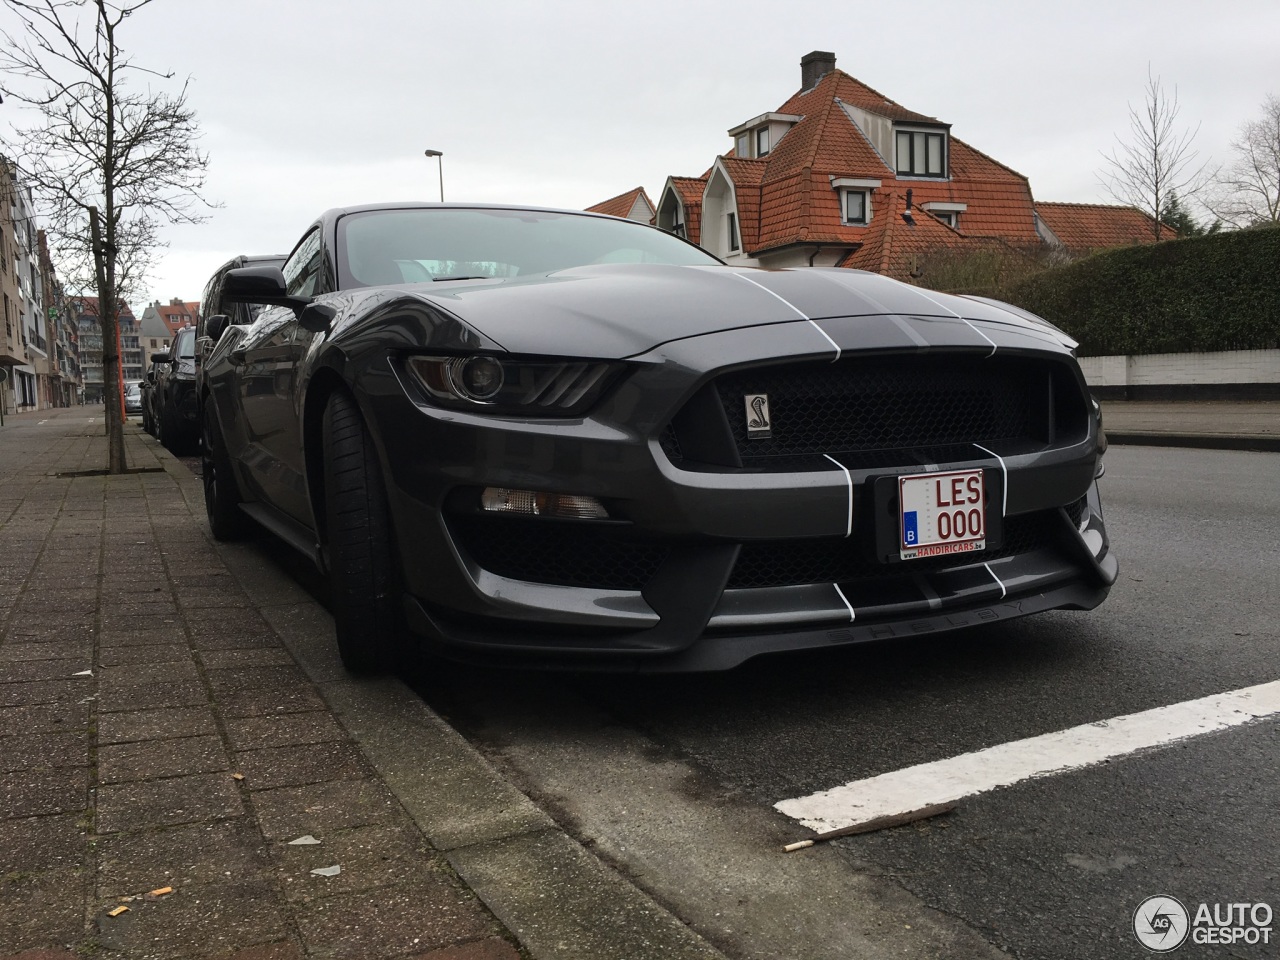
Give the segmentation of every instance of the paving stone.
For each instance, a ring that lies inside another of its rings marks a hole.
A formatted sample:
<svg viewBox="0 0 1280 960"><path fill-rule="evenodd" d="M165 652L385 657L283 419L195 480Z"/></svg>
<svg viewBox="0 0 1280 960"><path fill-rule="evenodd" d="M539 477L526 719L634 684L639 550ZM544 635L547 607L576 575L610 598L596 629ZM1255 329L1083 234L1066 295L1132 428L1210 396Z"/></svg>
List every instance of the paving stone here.
<svg viewBox="0 0 1280 960"><path fill-rule="evenodd" d="M88 836L80 813L55 814L14 819L0 820L0 878L22 873L45 871L52 869L77 869L88 854Z"/></svg>
<svg viewBox="0 0 1280 960"><path fill-rule="evenodd" d="M266 625L244 626L226 625L188 621L192 649L202 651L259 648L281 648L280 638Z"/></svg>
<svg viewBox="0 0 1280 960"><path fill-rule="evenodd" d="M341 780L358 780L372 775L373 771L357 748L351 742L343 740L268 748L237 753L234 758L235 766L245 777L245 786L254 791L282 787Z"/></svg>
<svg viewBox="0 0 1280 960"><path fill-rule="evenodd" d="M213 773L100 786L97 799L97 832L101 834L152 827L240 816L244 811L236 781L226 774Z"/></svg>
<svg viewBox="0 0 1280 960"><path fill-rule="evenodd" d="M79 678L58 680L0 683L0 707L20 706L38 704L54 704L69 701L75 701L90 695L95 691L92 677Z"/></svg>
<svg viewBox="0 0 1280 960"><path fill-rule="evenodd" d="M100 715L98 719L98 740L100 744L119 743L134 741L217 734L217 727L212 710L207 706L183 708L166 708L120 712Z"/></svg>
<svg viewBox="0 0 1280 960"><path fill-rule="evenodd" d="M60 869L42 872L0 876L0 944L7 951L48 950L52 944L63 945L80 942L85 936L85 908L89 881L75 869Z"/></svg>
<svg viewBox="0 0 1280 960"><path fill-rule="evenodd" d="M313 712L278 714L244 718L228 718L225 722L228 738L233 749L242 751L293 745L308 744L347 739L347 733L328 712L314 711Z"/></svg>
<svg viewBox="0 0 1280 960"><path fill-rule="evenodd" d="M293 846L284 839L272 845L270 852L280 871L283 892L287 899L298 901L426 880L447 880L453 875L444 858L433 851L418 829L413 824L392 824L317 835L320 844ZM339 864L343 871L336 877L312 876L311 869Z"/></svg>
<svg viewBox="0 0 1280 960"><path fill-rule="evenodd" d="M0 782L0 818L13 818L81 811L88 807L89 770L83 767L46 767L25 770L20 777L9 773Z"/></svg>
<svg viewBox="0 0 1280 960"><path fill-rule="evenodd" d="M461 940L475 940L497 932L471 894L445 881L420 881L412 884L308 901L299 908L299 929L305 943L316 955L357 960L403 954L456 944Z"/></svg>
<svg viewBox="0 0 1280 960"><path fill-rule="evenodd" d="M206 956L210 953L283 940L289 935L287 922L281 912L279 897L268 882L255 880L179 887L170 895L151 901L141 900L128 903L129 910L112 919L106 912L117 904L115 900L100 900L96 919L102 948L118 951L131 960L162 960L182 956Z"/></svg>
<svg viewBox="0 0 1280 960"><path fill-rule="evenodd" d="M194 680L160 684L144 684L113 682L109 681L100 684L98 699L99 710L104 713L142 709L195 706L207 702L208 695L202 683Z"/></svg>
<svg viewBox="0 0 1280 960"><path fill-rule="evenodd" d="M158 662L139 662L110 666L102 666L98 672L99 679L103 682L105 687L136 684L170 684L181 681L196 680L200 677L196 665L189 657L187 659Z"/></svg>
<svg viewBox="0 0 1280 960"><path fill-rule="evenodd" d="M98 656L99 666L108 667L139 663L166 663L178 661L189 661L191 656L189 649L185 644L157 644L126 646L113 646L100 649Z"/></svg>
<svg viewBox="0 0 1280 960"><path fill-rule="evenodd" d="M229 769L229 763L220 738L216 736L201 736L177 739L153 740L104 746L99 748L97 756L99 783L114 783L213 772Z"/></svg>
<svg viewBox="0 0 1280 960"><path fill-rule="evenodd" d="M60 703L0 708L0 735L18 735L47 732L64 732L88 728L88 710L85 704Z"/></svg>
<svg viewBox="0 0 1280 960"><path fill-rule="evenodd" d="M97 894L104 898L142 893L167 885L176 887L267 878L272 875L273 865L267 846L255 824L245 817L206 823L196 823L155 830L114 834L102 837L97 842L98 861Z"/></svg>
<svg viewBox="0 0 1280 960"><path fill-rule="evenodd" d="M162 626L152 624L145 629L110 627L104 625L99 637L99 648L180 644L186 644L187 636L183 626L176 621Z"/></svg>
<svg viewBox="0 0 1280 960"><path fill-rule="evenodd" d="M304 956L301 946L291 941L267 944L240 949L227 953L221 953L209 958L209 960L303 960Z"/></svg>
<svg viewBox="0 0 1280 960"><path fill-rule="evenodd" d="M469 943L450 946L420 954L415 954L405 960L519 960L520 954L513 945L504 940L495 937Z"/></svg>
<svg viewBox="0 0 1280 960"><path fill-rule="evenodd" d="M208 670L218 670L238 667L261 666L273 666L294 665L294 660L288 651L282 648L250 648L246 649L213 650L197 653L202 665Z"/></svg>
<svg viewBox="0 0 1280 960"><path fill-rule="evenodd" d="M308 685L300 687L291 685L284 687L268 687L231 691L218 696L217 705L224 718L248 717L320 710L326 708L326 704L316 691Z"/></svg>
<svg viewBox="0 0 1280 960"><path fill-rule="evenodd" d="M383 783L376 780L341 781L297 787L285 787L255 793L254 802L263 834L269 838L289 840L305 834L320 836L325 833L364 826L406 822L406 815L396 799Z"/></svg>
<svg viewBox="0 0 1280 960"><path fill-rule="evenodd" d="M78 640L68 640L60 642L33 643L14 641L0 643L0 663L8 664L32 661L55 660L84 660L86 667L90 665L93 652L92 637L86 641Z"/></svg>
<svg viewBox="0 0 1280 960"><path fill-rule="evenodd" d="M30 681L74 679L81 681L88 678L74 678L74 674L79 673L81 669L91 669L89 658L86 654L84 665L71 665L60 659L42 659L17 662L9 662L0 668L0 685Z"/></svg>
<svg viewBox="0 0 1280 960"><path fill-rule="evenodd" d="M37 640L64 641L92 634L96 628L96 614L92 611L73 614L61 614L53 618L42 616L24 618L16 615L7 629L8 636L21 642L32 642Z"/></svg>
<svg viewBox="0 0 1280 960"><path fill-rule="evenodd" d="M208 670L207 678L215 697L234 692L264 688L298 687L303 688L309 686L309 680L295 664L272 666L245 666L228 669Z"/></svg>
<svg viewBox="0 0 1280 960"><path fill-rule="evenodd" d="M42 767L88 767L90 760L88 730L64 733L17 735L0 737L0 772L13 772Z"/></svg>

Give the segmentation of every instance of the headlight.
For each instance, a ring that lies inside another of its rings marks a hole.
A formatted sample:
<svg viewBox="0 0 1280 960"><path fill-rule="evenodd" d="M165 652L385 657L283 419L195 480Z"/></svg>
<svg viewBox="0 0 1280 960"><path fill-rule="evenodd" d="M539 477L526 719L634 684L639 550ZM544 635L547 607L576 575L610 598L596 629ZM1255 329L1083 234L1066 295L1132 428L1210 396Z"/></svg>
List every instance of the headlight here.
<svg viewBox="0 0 1280 960"><path fill-rule="evenodd" d="M524 360L481 354L467 357L414 356L408 359L407 367L431 398L444 406L496 413L528 415L572 416L584 412L601 394L619 368L620 364L589 360Z"/></svg>

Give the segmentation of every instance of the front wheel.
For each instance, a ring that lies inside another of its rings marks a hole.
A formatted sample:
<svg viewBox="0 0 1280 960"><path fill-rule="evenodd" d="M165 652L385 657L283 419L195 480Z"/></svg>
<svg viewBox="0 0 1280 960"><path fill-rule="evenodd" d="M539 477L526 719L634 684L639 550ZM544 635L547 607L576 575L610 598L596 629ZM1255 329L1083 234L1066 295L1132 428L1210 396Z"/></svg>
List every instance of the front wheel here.
<svg viewBox="0 0 1280 960"><path fill-rule="evenodd" d="M339 651L345 667L352 673L379 672L390 665L391 655L403 630L402 595L387 498L381 467L370 434L353 399L337 392L328 400L323 421L324 486L331 600Z"/></svg>

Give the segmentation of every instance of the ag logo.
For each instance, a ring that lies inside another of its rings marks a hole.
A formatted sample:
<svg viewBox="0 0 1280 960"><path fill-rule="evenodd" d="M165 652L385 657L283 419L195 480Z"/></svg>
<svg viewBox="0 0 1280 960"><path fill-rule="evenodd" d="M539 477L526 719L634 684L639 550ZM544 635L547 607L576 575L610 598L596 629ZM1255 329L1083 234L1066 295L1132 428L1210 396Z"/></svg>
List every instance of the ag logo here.
<svg viewBox="0 0 1280 960"><path fill-rule="evenodd" d="M747 433L748 439L762 439L771 437L771 423L768 398L767 394L748 394L743 396L746 410Z"/></svg>
<svg viewBox="0 0 1280 960"><path fill-rule="evenodd" d="M1189 914L1181 902L1170 896L1154 896L1146 899L1137 908L1133 917L1133 930L1140 944L1153 952L1162 953L1171 951L1182 945L1189 933Z"/></svg>

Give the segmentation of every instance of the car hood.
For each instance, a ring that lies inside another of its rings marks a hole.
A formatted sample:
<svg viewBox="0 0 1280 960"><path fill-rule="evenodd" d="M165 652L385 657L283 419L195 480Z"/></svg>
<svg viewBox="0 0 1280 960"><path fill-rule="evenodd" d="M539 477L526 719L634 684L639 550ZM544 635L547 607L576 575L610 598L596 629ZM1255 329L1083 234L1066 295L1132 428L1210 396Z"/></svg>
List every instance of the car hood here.
<svg viewBox="0 0 1280 960"><path fill-rule="evenodd" d="M453 281L352 291L352 300L371 299L387 307L391 292L436 306L509 352L626 359L673 341L742 328L837 318L864 318L868 326L885 317L955 317L1052 332L1068 347L1074 344L1059 330L1025 312L999 304L922 290L876 274L837 268L758 269L723 266L682 266L630 264L589 266L524 278Z"/></svg>

